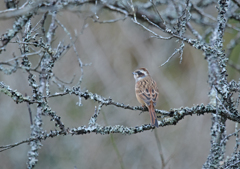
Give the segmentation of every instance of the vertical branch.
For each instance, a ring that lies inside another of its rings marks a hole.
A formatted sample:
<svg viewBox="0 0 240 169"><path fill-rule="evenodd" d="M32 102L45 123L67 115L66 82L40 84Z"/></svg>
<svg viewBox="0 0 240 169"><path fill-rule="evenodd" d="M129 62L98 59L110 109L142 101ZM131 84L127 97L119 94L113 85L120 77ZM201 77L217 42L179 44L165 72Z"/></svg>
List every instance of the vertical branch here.
<svg viewBox="0 0 240 169"><path fill-rule="evenodd" d="M31 128L32 130L31 134L31 138L38 138L44 133L42 127L42 117L41 117L44 112L44 108L48 107L47 106L47 104L43 99L44 94L45 92L47 96L50 93L49 88L49 80L51 77L51 75L53 64L55 60L54 59L50 60L52 56L47 52L44 52L43 56L40 62L40 67L39 82L40 84L33 92L37 99L41 101L41 103L39 103L37 107L37 111L36 115L34 119L34 123ZM42 145L39 139L30 142L31 149L28 153L28 157L27 167L30 169L34 167L38 160L37 161L38 154L38 150ZM56 28L57 28L55 24L55 17L56 13L54 11L52 14L52 21L49 27L49 29L46 35L46 37L47 41L45 45L48 49L49 50L51 50L51 44L52 38L54 35ZM33 81L33 84L37 82L33 79L33 75L30 74L29 79L29 81ZM35 86L37 85L32 85Z"/></svg>
<svg viewBox="0 0 240 169"><path fill-rule="evenodd" d="M42 145L40 141L41 140L34 140L30 142L30 150L29 150L27 155L28 155L27 167L28 169L32 169L36 164L38 160L37 158L38 156L38 149L40 149ZM35 99L39 99L42 97L39 95L43 94L41 92L39 93L37 87L38 89L38 85L37 85L33 74L31 74L29 70L31 66L31 64L29 61L27 56L26 55L23 57L23 61L22 63L26 68L27 72L29 73L28 80L29 84L32 88L33 90L33 94ZM32 125L31 126L31 134L30 138L37 138L42 135L43 130L42 127L41 111L39 111L40 109L40 105L38 105L37 112ZM32 37L30 36L31 28L31 21L28 21L28 22L25 27L25 31L24 33L25 37L23 37L23 41L26 42L27 42L31 39L27 39ZM29 52L29 47L27 44L23 44L23 50L20 51L24 54Z"/></svg>
<svg viewBox="0 0 240 169"><path fill-rule="evenodd" d="M224 160L225 149L226 144L220 144L221 140L225 138L226 132L226 119L218 114L219 110L225 106L225 98L228 93L225 88L227 83L226 76L226 62L227 60L224 53L219 55L211 51L205 53L207 58L208 64L209 77L208 82L211 88L209 94L210 104L217 107L216 108L217 113L212 115L211 138L211 148L207 160L203 166L203 168L219 168L220 162ZM227 21L226 13L228 9L228 0L219 0L217 10L218 8L218 23L215 28L211 37L210 41L210 45L215 48L219 50L223 51L222 46L223 48L223 35L225 31L225 28Z"/></svg>
<svg viewBox="0 0 240 169"><path fill-rule="evenodd" d="M239 137L238 128L239 124L237 123L235 123L235 132L236 140L235 138L236 143L234 149L234 153L237 154L237 152L239 145Z"/></svg>
<svg viewBox="0 0 240 169"><path fill-rule="evenodd" d="M162 165L162 169L164 169L166 165L165 162L164 156L162 150L162 148L160 140L158 136L157 130L154 130L154 133L157 144L158 150L161 160Z"/></svg>

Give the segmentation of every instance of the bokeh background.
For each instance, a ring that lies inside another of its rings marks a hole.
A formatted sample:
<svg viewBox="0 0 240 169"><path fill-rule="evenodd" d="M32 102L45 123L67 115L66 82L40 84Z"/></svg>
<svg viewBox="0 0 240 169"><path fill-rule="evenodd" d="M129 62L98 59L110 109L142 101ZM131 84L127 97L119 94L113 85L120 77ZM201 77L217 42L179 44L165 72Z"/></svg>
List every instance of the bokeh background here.
<svg viewBox="0 0 240 169"><path fill-rule="evenodd" d="M84 19L93 13L87 6L81 13L76 13L64 11L59 13L57 17L73 36L77 31L78 35L75 45L83 63L92 65L84 67L84 75L81 87L106 98L110 97L115 101L134 106L139 105L134 92L134 80L132 73L136 68L146 67L158 84L160 95L156 109L168 110L172 108L189 107L202 103L207 105L209 88L207 81L208 77L207 63L201 51L186 45L184 50L182 64L177 54L168 63L161 67L161 66L180 44L173 39L167 41L151 38L149 33L136 25L129 19L109 24L94 23L91 19ZM210 137L211 115L207 114L203 116L192 116L186 117L174 126L161 127L153 131L148 131L134 135L125 135L117 134L109 135L91 134L75 136L60 136L42 141L43 146L39 151L39 162L35 168L53 169L66 168L91 169L95 168L116 169L121 168L120 160L124 167L134 169L161 168L162 164L160 154L164 156L165 162L168 161L166 168L182 169L187 168L201 168L207 158L210 147ZM30 129L29 112L25 103L17 104L10 98L0 92L0 145L5 145L24 140L30 136ZM60 116L66 127L76 127L84 125L88 125L88 121L93 114L96 102L82 99L82 107L77 106L78 98L72 94L66 96L49 99L50 107ZM140 111L134 111L117 108L113 106L104 106L96 122L101 125L122 125L132 127L150 122L148 111L139 115ZM62 80L68 82L76 75L75 80L69 86L75 85L80 77L80 70L74 49L70 49L55 65L53 70L55 75ZM0 168L4 169L15 168L26 168L27 154L30 145L24 144L0 153ZM0 71L0 80L6 84L24 94L31 95L31 89L28 85L27 78L28 74L22 70L18 70L17 72L9 76ZM0 55L0 61L5 61L12 57L13 52L16 56L20 55L18 45L10 43L6 51ZM59 25L52 46L56 46L61 39L66 43L70 42L69 38ZM0 20L0 34L4 33L13 26L14 19ZM100 20L122 17L121 15L103 10L100 14ZM55 129L54 122L50 122L50 117L43 117L43 128L47 131ZM228 67L230 79L239 79L239 73ZM227 153L231 152L234 145L234 139L230 139L227 148ZM225 45L235 35L231 32L225 34ZM234 123L227 123L227 129L228 133L234 132ZM238 51L234 51L232 58L234 62L238 62ZM52 94L57 91L57 86L52 83L50 89ZM212 9L208 9L210 14L217 15L216 10L213 5ZM34 66L39 58L34 56L30 58ZM0 1L0 10L5 10L4 1ZM31 105L32 112L36 114L36 107ZM200 32L204 31L197 25L193 25ZM33 23L38 20L39 15L34 18ZM157 149L160 142L161 152ZM86 23L86 29L81 30ZM51 17L46 20L50 23ZM120 156L116 155L118 150Z"/></svg>

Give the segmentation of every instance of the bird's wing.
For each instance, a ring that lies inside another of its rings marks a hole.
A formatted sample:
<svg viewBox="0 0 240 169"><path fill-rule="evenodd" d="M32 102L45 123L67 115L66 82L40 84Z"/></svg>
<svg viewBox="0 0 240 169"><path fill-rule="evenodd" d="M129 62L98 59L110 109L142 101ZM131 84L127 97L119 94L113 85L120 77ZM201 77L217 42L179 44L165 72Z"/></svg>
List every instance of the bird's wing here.
<svg viewBox="0 0 240 169"><path fill-rule="evenodd" d="M149 106L151 101L152 101L154 106L156 105L156 102L158 98L159 93L156 82L150 77L149 78L145 78L137 82L135 88L136 86L136 93L138 96L139 97L145 102L147 106Z"/></svg>

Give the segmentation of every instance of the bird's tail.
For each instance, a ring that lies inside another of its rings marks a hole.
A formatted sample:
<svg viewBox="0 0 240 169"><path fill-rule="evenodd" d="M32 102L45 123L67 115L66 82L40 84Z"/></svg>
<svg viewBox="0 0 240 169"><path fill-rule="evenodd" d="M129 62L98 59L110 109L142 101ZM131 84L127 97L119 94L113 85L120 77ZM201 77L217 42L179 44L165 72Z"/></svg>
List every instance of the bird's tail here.
<svg viewBox="0 0 240 169"><path fill-rule="evenodd" d="M154 107L152 102L150 102L150 106L148 107L150 115L150 117L152 125L156 126L154 127L159 127L158 124L157 117L155 112Z"/></svg>

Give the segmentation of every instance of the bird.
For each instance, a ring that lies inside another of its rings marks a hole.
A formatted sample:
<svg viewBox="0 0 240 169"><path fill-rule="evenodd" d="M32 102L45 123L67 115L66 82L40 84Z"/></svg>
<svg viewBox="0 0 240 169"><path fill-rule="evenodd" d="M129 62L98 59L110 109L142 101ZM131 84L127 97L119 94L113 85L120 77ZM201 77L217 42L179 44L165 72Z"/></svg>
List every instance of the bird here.
<svg viewBox="0 0 240 169"><path fill-rule="evenodd" d="M155 108L157 100L159 95L159 91L157 85L157 84L152 78L149 73L149 71L145 68L140 68L136 70L133 73L135 81L135 91L136 97L139 103L142 104L143 108L145 106L148 108L150 115L151 124L156 127L160 127L158 125L157 117L155 112Z"/></svg>

